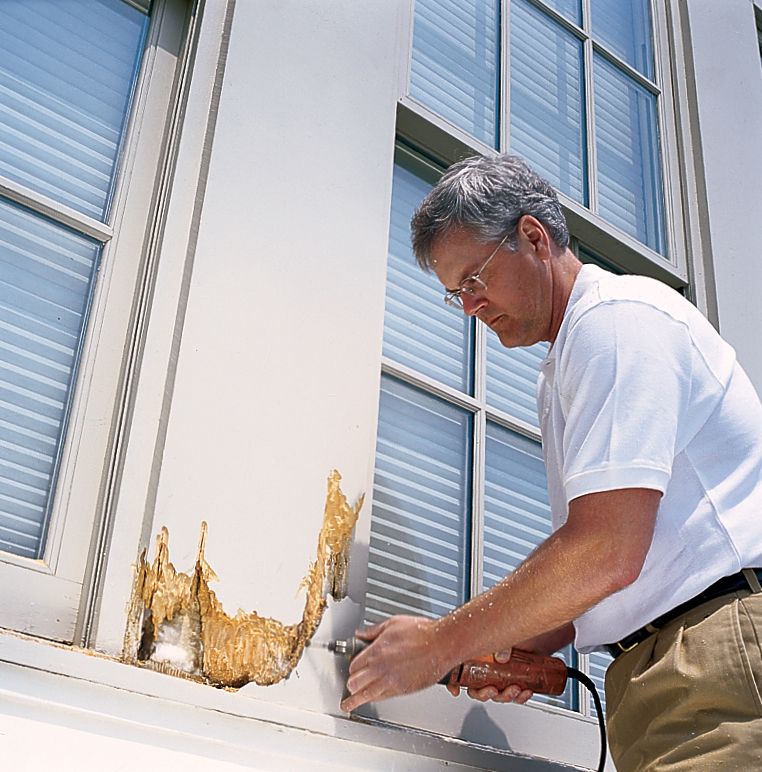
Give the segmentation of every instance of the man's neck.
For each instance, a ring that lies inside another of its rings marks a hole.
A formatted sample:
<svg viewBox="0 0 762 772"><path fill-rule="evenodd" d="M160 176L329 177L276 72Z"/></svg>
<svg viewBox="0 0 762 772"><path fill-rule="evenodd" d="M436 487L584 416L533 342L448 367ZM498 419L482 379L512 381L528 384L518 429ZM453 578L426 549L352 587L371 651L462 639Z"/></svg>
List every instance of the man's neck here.
<svg viewBox="0 0 762 772"><path fill-rule="evenodd" d="M583 265L570 249L566 248L562 253L555 257L551 264L553 273L552 317L548 338L551 344L555 342L557 336L565 314L568 303L574 284Z"/></svg>

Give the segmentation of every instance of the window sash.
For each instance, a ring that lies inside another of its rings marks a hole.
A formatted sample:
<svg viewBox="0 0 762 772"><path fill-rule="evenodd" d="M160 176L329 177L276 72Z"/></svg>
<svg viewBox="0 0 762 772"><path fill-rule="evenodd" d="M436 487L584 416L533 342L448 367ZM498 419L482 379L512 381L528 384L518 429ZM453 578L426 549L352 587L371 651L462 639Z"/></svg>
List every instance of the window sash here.
<svg viewBox="0 0 762 772"><path fill-rule="evenodd" d="M549 138L520 115L529 108L528 92L521 96L521 81L515 83L509 62L515 54L504 29L499 72L503 74L502 83L495 73L495 87L501 91L503 104L519 103L517 116L508 110L499 131L501 139L497 147L524 155L573 202L584 206L596 228L601 223L614 240L619 240L625 248L638 250L643 256L643 262L652 261L655 273L674 273L677 282L686 282L685 245L677 239L681 220L681 198L671 182L674 176L671 166L677 153L675 128L667 117L672 106L671 98L658 84L669 83L665 51L666 35L662 29L663 0L641 0L648 6L633 16L650 35L651 47L646 59L653 64L642 73L621 56L621 34L604 26L597 37L592 33L591 0L581 2L578 16L571 0L503 0L503 15L507 20L506 29L513 29L517 8L530 13L577 39L584 49L581 87L584 95L577 150L572 153L571 139ZM601 54L637 86L647 89L657 102L656 117L657 150L643 180L636 181L657 193L643 198L650 206L647 226L638 228L620 219L610 217L612 208L601 202L599 193L606 197L611 190L605 186L599 192L594 109L595 100L593 70L594 53ZM403 104L478 152L485 152L494 144L460 124L448 125L439 121L438 115L451 122L435 102L413 91L409 85L408 92L413 100L403 99ZM543 121L543 131L557 131L558 121ZM554 157L564 167L553 168ZM666 208L671 209L672 217L663 215ZM414 54L415 39L414 35L411 58ZM451 156L456 159L461 150Z"/></svg>
<svg viewBox="0 0 762 772"><path fill-rule="evenodd" d="M100 254L105 241L92 238L92 228L76 226L106 217L117 175L118 163L147 33L148 16L118 0L89 0L86 4L42 2L31 4L10 0L0 7L0 35L7 42L0 57L0 88L7 94L0 112L0 140L7 149L0 164L0 181L10 193L22 186L23 207L0 196L3 234L0 243L3 282L0 302L6 339L16 336L18 346L5 345L0 350L0 551L36 560L43 557L69 415ZM51 210L60 209L68 228L48 220ZM28 50L38 50L41 56L27 57Z"/></svg>

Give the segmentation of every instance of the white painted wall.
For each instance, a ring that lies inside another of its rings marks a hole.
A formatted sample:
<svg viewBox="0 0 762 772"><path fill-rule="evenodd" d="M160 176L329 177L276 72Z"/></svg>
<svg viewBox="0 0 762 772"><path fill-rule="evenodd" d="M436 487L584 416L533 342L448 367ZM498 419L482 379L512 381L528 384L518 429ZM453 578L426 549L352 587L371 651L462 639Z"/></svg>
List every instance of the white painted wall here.
<svg viewBox="0 0 762 772"><path fill-rule="evenodd" d="M701 158L703 162L708 203L708 224L716 284L720 331L737 350L739 358L755 384L758 392L762 394L762 350L759 343L762 330L762 139L762 77L753 2L749 0L686 0L695 68Z"/></svg>
<svg viewBox="0 0 762 772"><path fill-rule="evenodd" d="M120 653L143 508L150 535L166 524L170 533L170 557L180 571L192 568L201 520L209 522L207 558L222 580L214 588L230 614L241 608L291 623L300 620L304 601L297 589L315 555L330 469L339 468L349 500L372 490L396 105L400 90L401 26L407 1L236 2L216 124L206 118L218 59L226 2L208 1L178 168L123 476L97 638L99 650ZM299 681L265 689L248 688L262 698L336 713L345 675L333 656L312 648L299 668ZM370 518L369 504L360 515L350 576L350 598L330 608L318 635L322 640L349 635L361 623ZM197 183L209 163L205 187ZM187 233L196 227L196 243Z"/></svg>

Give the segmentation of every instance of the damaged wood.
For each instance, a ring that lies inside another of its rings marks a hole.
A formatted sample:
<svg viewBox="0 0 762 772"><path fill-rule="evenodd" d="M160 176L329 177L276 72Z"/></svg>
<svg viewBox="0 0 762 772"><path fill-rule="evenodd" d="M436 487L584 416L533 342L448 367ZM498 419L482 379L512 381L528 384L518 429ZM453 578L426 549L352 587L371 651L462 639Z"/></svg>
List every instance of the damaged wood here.
<svg viewBox="0 0 762 772"><path fill-rule="evenodd" d="M123 655L125 660L173 674L194 678L219 687L239 688L249 682L270 686L288 677L320 623L327 604L327 594L339 601L346 595L349 552L352 534L364 497L351 507L339 486L341 475L334 470L329 476L323 521L318 540L317 557L300 586L307 590L304 612L300 622L288 626L274 619L240 611L233 617L227 616L209 583L218 579L204 557L207 527L203 521L195 567L191 573L178 573L169 559L168 531L164 526L157 538L156 555L152 564L147 563L145 549L139 558L130 607Z"/></svg>

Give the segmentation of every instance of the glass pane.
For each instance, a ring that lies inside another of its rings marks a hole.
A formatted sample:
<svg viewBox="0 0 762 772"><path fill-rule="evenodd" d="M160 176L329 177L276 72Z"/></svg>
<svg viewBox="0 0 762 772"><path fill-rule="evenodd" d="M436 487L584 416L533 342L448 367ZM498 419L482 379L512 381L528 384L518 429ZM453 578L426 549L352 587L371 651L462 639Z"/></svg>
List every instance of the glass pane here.
<svg viewBox="0 0 762 772"><path fill-rule="evenodd" d="M646 90L597 53L594 58L595 116L600 214L612 223L662 255L665 249L663 198L656 97Z"/></svg>
<svg viewBox="0 0 762 772"><path fill-rule="evenodd" d="M394 170L388 265L383 354L398 363L407 366L461 391L471 392L473 321L462 313L445 305L443 301L444 290L435 275L422 272L416 264L410 243L409 223L414 209L432 186L398 162Z"/></svg>
<svg viewBox="0 0 762 772"><path fill-rule="evenodd" d="M540 444L488 421L487 428L485 500L484 518L483 589L488 589L514 570L551 532L551 520L544 463ZM569 708L574 707L575 688L570 684L560 697L537 696L534 700ZM569 646L564 651L564 657L570 664L571 650Z"/></svg>
<svg viewBox="0 0 762 772"><path fill-rule="evenodd" d="M569 20L581 27L581 0L543 0L544 4L552 8Z"/></svg>
<svg viewBox="0 0 762 772"><path fill-rule="evenodd" d="M511 151L523 157L538 172L560 190L580 203L587 204L586 163L586 144L584 123L583 43L526 0L515 0L511 4L511 124L510 143Z"/></svg>
<svg viewBox="0 0 762 772"><path fill-rule="evenodd" d="M77 363L77 358L100 247L96 243L0 198L0 549L31 558L41 556L52 490Z"/></svg>
<svg viewBox="0 0 762 772"><path fill-rule="evenodd" d="M105 217L112 188L123 133L147 25L147 16L121 0L4 0L0 5L0 147L0 174L96 219Z"/></svg>
<svg viewBox="0 0 762 772"><path fill-rule="evenodd" d="M469 572L469 550L471 436L472 418L469 413L386 375L382 381L373 499L366 602L366 621L374 623L397 612L439 617L464 602Z"/></svg>
<svg viewBox="0 0 762 772"><path fill-rule="evenodd" d="M653 49L649 0L591 0L591 17L593 37L646 77L652 80L654 76L653 57Z"/></svg>
<svg viewBox="0 0 762 772"><path fill-rule="evenodd" d="M506 348L500 342L496 334L487 330L487 358L486 379L487 401L489 406L500 410L527 423L539 431L536 397L536 386L541 363L547 355L548 345L545 341L526 348Z"/></svg>
<svg viewBox="0 0 762 772"><path fill-rule="evenodd" d="M499 0L415 0L410 95L455 125L491 147L498 147L499 75L500 45Z"/></svg>
<svg viewBox="0 0 762 772"><path fill-rule="evenodd" d="M589 666L588 671L591 678L594 682L599 693L605 714L606 703L604 686L605 682L605 673L613 659L608 653L602 652L594 652L589 655ZM592 697L588 697L590 705L590 709L591 715L595 715L595 709Z"/></svg>

